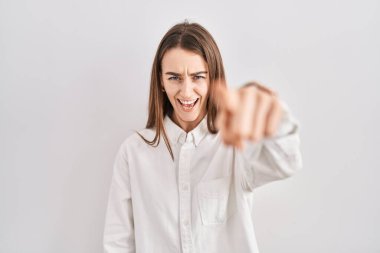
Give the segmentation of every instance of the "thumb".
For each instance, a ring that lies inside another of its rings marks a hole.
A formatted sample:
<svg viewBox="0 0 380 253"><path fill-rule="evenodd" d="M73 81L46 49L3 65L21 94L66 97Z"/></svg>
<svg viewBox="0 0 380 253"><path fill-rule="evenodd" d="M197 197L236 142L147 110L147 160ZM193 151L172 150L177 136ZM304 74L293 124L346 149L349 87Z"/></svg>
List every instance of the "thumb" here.
<svg viewBox="0 0 380 253"><path fill-rule="evenodd" d="M237 109L238 101L238 94L236 91L228 89L225 84L221 83L217 83L216 86L215 91L215 95L217 103L223 111L224 110L230 111L232 112L236 110Z"/></svg>

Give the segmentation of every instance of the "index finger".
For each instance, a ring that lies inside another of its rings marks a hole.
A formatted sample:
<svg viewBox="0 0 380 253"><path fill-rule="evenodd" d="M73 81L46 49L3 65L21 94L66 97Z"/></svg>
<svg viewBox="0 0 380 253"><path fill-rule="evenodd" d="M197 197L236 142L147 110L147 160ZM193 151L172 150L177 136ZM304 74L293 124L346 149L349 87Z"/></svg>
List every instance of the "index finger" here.
<svg viewBox="0 0 380 253"><path fill-rule="evenodd" d="M221 108L219 109L226 110L232 112L236 110L238 100L238 96L237 92L229 90L228 89L226 85L225 81L217 81L215 84L215 94L214 98L215 103Z"/></svg>

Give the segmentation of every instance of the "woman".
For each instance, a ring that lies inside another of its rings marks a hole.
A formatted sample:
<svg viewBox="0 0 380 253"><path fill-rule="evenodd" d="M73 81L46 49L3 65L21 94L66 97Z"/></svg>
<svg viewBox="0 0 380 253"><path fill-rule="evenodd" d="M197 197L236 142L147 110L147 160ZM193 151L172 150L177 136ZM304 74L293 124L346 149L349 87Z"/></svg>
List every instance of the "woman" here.
<svg viewBox="0 0 380 253"><path fill-rule="evenodd" d="M219 252L258 252L252 220L253 190L261 185L291 176L302 167L299 137L299 124L291 114L286 104L279 99L275 92L255 82L249 83L236 92L227 90L222 59L215 41L205 28L195 23L184 22L176 25L167 32L160 43L154 60L151 75L148 122L145 129L127 138L121 145L115 160L104 232L104 249L106 253L148 252Z"/></svg>

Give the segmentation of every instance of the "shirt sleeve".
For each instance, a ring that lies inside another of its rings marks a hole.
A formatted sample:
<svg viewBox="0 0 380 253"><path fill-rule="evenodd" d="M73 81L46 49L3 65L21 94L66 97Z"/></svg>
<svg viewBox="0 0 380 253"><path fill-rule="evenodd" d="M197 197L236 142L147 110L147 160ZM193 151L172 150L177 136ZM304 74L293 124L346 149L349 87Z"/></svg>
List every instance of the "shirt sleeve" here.
<svg viewBox="0 0 380 253"><path fill-rule="evenodd" d="M242 189L250 192L254 189L267 183L277 180L284 179L291 176L296 172L301 169L303 165L301 152L300 149L299 122L292 114L288 106L284 101L279 100L284 112L278 128L274 136L270 138L266 138L256 143L245 141L246 148L239 152L243 159L242 168L243 168L242 179Z"/></svg>
<svg viewBox="0 0 380 253"><path fill-rule="evenodd" d="M106 214L103 241L104 253L130 253L135 252L134 225L133 221L132 202L130 184L129 172L127 156L123 145L121 145L114 161L112 179L109 191L108 204Z"/></svg>

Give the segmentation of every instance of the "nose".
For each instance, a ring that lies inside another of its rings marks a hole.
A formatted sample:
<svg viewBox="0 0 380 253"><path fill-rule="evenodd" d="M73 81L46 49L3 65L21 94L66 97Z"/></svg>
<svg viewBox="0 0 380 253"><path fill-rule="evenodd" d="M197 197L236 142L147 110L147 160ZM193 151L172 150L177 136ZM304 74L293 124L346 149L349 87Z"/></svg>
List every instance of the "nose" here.
<svg viewBox="0 0 380 253"><path fill-rule="evenodd" d="M185 98L191 98L191 96L193 92L193 83L190 77L186 77L183 82L181 88L181 95Z"/></svg>

